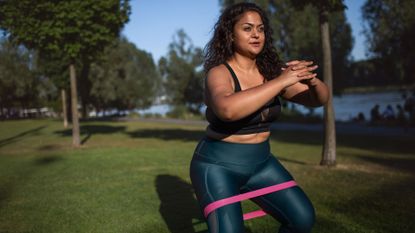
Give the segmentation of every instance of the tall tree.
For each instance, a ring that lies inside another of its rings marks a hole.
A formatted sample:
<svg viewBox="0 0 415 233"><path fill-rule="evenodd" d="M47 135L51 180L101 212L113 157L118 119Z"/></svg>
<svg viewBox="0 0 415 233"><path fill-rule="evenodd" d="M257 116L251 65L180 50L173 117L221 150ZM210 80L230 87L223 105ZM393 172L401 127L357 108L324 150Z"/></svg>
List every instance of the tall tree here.
<svg viewBox="0 0 415 233"><path fill-rule="evenodd" d="M365 33L369 47L369 55L378 61L377 69L381 70L389 79L389 83L402 83L409 84L415 82L415 51L415 43L412 42L415 37L415 2L412 0L367 0L362 8L364 23L364 27Z"/></svg>
<svg viewBox="0 0 415 233"><path fill-rule="evenodd" d="M76 69L75 67L76 61L87 59L92 60L110 43L117 37L124 23L128 21L130 9L128 0L104 0L100 1L88 0L55 1L51 0L39 0L35 2L28 0L13 1L9 0L0 2L0 28L6 31L12 40L23 44L29 48L34 48L38 50L41 56L49 56L53 54L58 54L62 55L61 60L65 61L68 65L70 73L72 116L72 125L73 145L77 148L80 144L78 112Z"/></svg>
<svg viewBox="0 0 415 233"><path fill-rule="evenodd" d="M311 4L318 9L321 40L323 59L323 77L325 84L329 87L330 96L329 101L324 106L324 122L325 130L324 143L322 155L321 165L331 166L336 164L336 143L335 120L333 105L333 85L332 58L330 38L329 19L330 12L343 11L346 6L344 5L343 0L293 0L294 4L301 7Z"/></svg>
<svg viewBox="0 0 415 233"><path fill-rule="evenodd" d="M192 113L199 113L203 103L203 92L202 75L203 75L201 67L202 61L202 49L194 47L190 39L183 30L180 30L174 35L173 42L169 45L169 49L167 57L162 57L159 61L159 68L164 80L164 87L165 92L168 97L168 102L172 105L176 107L185 105Z"/></svg>
<svg viewBox="0 0 415 233"><path fill-rule="evenodd" d="M94 62L91 66L91 70L89 80L91 84L91 100L97 110L103 110L110 108L121 110L131 110L137 108L148 108L154 101L161 82L156 66L152 58L151 54L136 48L135 45L129 42L125 38L121 38L112 46L107 48L99 62Z"/></svg>

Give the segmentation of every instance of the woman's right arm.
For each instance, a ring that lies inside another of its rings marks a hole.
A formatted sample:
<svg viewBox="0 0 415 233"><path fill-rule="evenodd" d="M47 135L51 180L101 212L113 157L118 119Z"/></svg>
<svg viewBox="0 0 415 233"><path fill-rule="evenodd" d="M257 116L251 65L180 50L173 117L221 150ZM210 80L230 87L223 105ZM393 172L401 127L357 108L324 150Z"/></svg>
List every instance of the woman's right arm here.
<svg viewBox="0 0 415 233"><path fill-rule="evenodd" d="M271 99L280 93L283 89L296 83L302 80L308 79L315 76L308 69L308 68L303 62L294 66L290 66L281 73L281 75L276 78L258 86L234 93L234 90L232 78L224 65L221 65L213 68L208 72L205 86L206 90L205 97L206 103L221 120L226 121L233 121L241 119L251 114L263 106Z"/></svg>

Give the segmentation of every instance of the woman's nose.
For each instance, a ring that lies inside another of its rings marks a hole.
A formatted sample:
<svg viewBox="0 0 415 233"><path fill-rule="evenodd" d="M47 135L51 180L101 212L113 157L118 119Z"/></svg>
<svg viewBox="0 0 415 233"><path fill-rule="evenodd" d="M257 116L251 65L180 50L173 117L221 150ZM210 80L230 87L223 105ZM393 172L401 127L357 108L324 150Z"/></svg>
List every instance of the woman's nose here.
<svg viewBox="0 0 415 233"><path fill-rule="evenodd" d="M257 30L255 29L256 30L252 30L251 36L254 38L258 38L259 36L259 34Z"/></svg>

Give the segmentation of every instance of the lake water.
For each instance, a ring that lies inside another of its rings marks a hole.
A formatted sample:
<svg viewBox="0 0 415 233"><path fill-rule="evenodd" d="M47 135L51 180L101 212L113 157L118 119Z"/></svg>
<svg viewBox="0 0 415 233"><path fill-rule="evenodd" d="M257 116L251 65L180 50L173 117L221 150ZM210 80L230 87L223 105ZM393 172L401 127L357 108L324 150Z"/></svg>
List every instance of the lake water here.
<svg viewBox="0 0 415 233"><path fill-rule="evenodd" d="M385 110L387 105L390 104L394 110L396 114L397 112L396 104L403 105L402 93L398 92L380 92L376 93L348 94L340 96L335 96L333 100L334 107L335 111L335 117L337 121L348 121L357 116L360 111L364 114L366 120L370 120L370 111L377 103L380 107L379 109L381 114ZM169 105L155 105L150 108L145 110L140 110L136 112L143 113L157 113L163 115L165 115L170 109ZM303 114L307 114L311 111L301 105L289 103L287 107L292 108L293 106ZM315 108L313 114L321 116L323 115L323 107Z"/></svg>
<svg viewBox="0 0 415 233"><path fill-rule="evenodd" d="M335 111L335 116L336 120L341 121L348 121L356 117L359 112L362 112L364 115L366 120L370 120L370 112L373 107L378 103L380 114L386 109L387 105L391 105L396 115L397 111L396 105L399 104L403 106L404 101L402 97L402 93L398 92L380 92L378 93L372 93L350 94L345 94L341 96L334 96L333 103ZM297 109L301 112L305 114L309 113L308 109L300 105L296 105ZM315 114L322 116L324 109L323 107L319 107L314 110Z"/></svg>

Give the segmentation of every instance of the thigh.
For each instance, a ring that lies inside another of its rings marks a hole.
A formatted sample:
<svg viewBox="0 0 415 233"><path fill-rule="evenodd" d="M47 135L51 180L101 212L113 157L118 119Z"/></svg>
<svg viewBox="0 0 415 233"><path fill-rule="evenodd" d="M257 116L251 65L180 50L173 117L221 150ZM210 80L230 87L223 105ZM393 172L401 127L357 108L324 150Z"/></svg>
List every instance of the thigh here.
<svg viewBox="0 0 415 233"><path fill-rule="evenodd" d="M201 161L193 160L190 169L190 175L193 186L202 211L209 204L218 200L236 195L240 193L240 187L238 179L238 175L228 169L218 165ZM244 232L243 218L241 205L239 202L233 204L227 205L217 209L211 213L207 218L208 227L210 233L240 233Z"/></svg>
<svg viewBox="0 0 415 233"><path fill-rule="evenodd" d="M313 224L315 216L314 209L309 199L301 188L296 186L282 190L262 196L252 199L256 203L266 212L279 221L285 226L290 226L297 229L295 232L308 232ZM289 181L293 179L289 172L281 165L279 161L272 156L262 168L254 174L247 184L247 190L254 190Z"/></svg>

